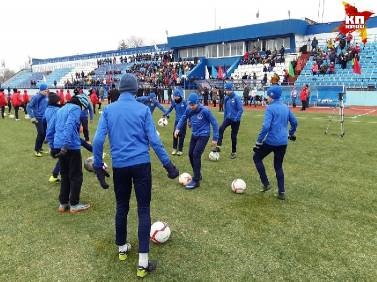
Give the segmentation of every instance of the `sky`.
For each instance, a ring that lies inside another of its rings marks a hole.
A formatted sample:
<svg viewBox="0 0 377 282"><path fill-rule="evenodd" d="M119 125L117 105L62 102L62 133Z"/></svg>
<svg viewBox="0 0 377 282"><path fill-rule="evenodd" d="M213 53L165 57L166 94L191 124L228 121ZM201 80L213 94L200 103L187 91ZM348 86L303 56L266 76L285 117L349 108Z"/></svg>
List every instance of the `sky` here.
<svg viewBox="0 0 377 282"><path fill-rule="evenodd" d="M344 10L341 0L296 0L274 1L252 1L230 0L205 1L201 0L179 1L175 0L145 1L140 5L141 1L109 0L103 1L93 0L89 1L69 0L62 1L50 0L8 0L1 3L1 20L0 67L3 60L6 67L16 71L20 70L28 60L29 56L33 58L47 58L111 50L117 49L120 40L134 35L143 38L144 42L149 45L167 42L166 30L169 36L179 35L212 30L219 28L226 28L284 19L288 19L288 9L291 18L300 19L309 18L319 22L339 21L344 19ZM377 1L365 0L348 1L360 10L369 10L377 13ZM258 20L256 16L258 10L259 14Z"/></svg>

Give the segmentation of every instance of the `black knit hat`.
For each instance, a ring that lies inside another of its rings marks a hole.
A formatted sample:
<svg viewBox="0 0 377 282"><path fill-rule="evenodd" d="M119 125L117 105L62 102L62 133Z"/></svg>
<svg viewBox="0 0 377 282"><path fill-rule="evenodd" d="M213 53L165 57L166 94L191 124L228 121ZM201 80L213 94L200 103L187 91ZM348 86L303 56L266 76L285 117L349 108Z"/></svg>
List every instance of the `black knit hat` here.
<svg viewBox="0 0 377 282"><path fill-rule="evenodd" d="M136 93L138 89L138 83L137 79L133 74L127 73L121 77L121 79L119 85L119 91L120 93L127 92L136 95Z"/></svg>

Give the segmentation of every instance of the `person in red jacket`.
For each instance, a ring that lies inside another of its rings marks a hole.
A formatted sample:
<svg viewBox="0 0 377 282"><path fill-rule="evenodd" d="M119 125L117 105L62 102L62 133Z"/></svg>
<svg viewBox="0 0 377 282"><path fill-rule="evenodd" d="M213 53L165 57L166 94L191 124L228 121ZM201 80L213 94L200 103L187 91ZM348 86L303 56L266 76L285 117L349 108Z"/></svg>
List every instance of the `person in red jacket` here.
<svg viewBox="0 0 377 282"><path fill-rule="evenodd" d="M22 106L24 110L25 115L27 115L27 103L28 105L30 98L29 100L29 96L27 91L25 88L22 98L23 101Z"/></svg>
<svg viewBox="0 0 377 282"><path fill-rule="evenodd" d="M71 99L72 97L68 88L66 95L65 96L65 102L68 103Z"/></svg>
<svg viewBox="0 0 377 282"><path fill-rule="evenodd" d="M5 97L4 91L5 90L1 88L0 91L0 105L1 113L1 117L4 119L5 106L7 105L7 101Z"/></svg>
<svg viewBox="0 0 377 282"><path fill-rule="evenodd" d="M63 106L65 105L65 98L64 94L63 89L60 89L59 92L58 96L59 96L60 101L60 105Z"/></svg>
<svg viewBox="0 0 377 282"><path fill-rule="evenodd" d="M90 96L90 100L91 100L93 107L93 111L95 115L96 113L96 105L99 104L99 99L98 97L95 89L94 88L91 92Z"/></svg>
<svg viewBox="0 0 377 282"><path fill-rule="evenodd" d="M309 87L307 83L301 90L300 94L300 98L302 105L301 111L302 111L306 110L308 101L309 91Z"/></svg>
<svg viewBox="0 0 377 282"><path fill-rule="evenodd" d="M20 91L15 91L11 97L11 101L15 111L15 117L16 121L19 121L19 114L18 116L19 107L22 106L23 101L21 96Z"/></svg>

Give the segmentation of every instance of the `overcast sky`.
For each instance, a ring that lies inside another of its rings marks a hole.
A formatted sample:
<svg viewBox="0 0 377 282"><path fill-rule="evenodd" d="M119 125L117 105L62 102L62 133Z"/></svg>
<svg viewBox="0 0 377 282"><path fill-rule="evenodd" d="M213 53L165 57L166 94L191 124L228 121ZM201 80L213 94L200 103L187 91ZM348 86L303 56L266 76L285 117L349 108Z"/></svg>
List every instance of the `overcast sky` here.
<svg viewBox="0 0 377 282"><path fill-rule="evenodd" d="M212 30L216 27L225 28L276 20L288 19L288 9L292 18L302 19L307 17L320 22L343 20L344 16L342 1L338 0L296 0L274 1L246 1L236 0L226 1L222 0L212 1L197 0L183 1L172 0L148 1L133 1L111 0L101 1L95 0L89 1L69 0L61 1L35 0L31 1L23 0L6 0L1 2L0 62L4 60L7 67L16 71L20 69L29 56L36 58L46 58L116 49L120 40L135 35L143 38L147 44L166 43L166 30L170 36ZM377 1L367 0L355 0L349 2L361 10L370 10L377 13ZM256 19L256 14L259 9L259 19ZM324 12L322 18L322 10L324 1Z"/></svg>

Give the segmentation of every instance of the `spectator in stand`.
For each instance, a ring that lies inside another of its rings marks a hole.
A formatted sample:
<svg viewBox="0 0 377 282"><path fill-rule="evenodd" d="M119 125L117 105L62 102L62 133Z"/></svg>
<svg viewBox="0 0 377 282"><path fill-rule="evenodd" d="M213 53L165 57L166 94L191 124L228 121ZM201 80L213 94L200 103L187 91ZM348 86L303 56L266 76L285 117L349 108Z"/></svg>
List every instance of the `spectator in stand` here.
<svg viewBox="0 0 377 282"><path fill-rule="evenodd" d="M334 62L331 62L329 67L328 72L330 74L334 74L335 72L335 66Z"/></svg>
<svg viewBox="0 0 377 282"><path fill-rule="evenodd" d="M224 103L224 90L225 89L221 88L219 90L219 112L223 112L224 111L223 107Z"/></svg>
<svg viewBox="0 0 377 282"><path fill-rule="evenodd" d="M318 62L314 62L314 64L312 66L312 73L313 75L317 75L319 71L319 67L317 63Z"/></svg>
<svg viewBox="0 0 377 282"><path fill-rule="evenodd" d="M285 49L284 46L281 46L281 48L279 52L281 57L281 60L285 59L284 58L285 53Z"/></svg>
<svg viewBox="0 0 377 282"><path fill-rule="evenodd" d="M4 118L5 107L7 104L7 102L5 97L4 90L2 87L0 90L0 102L1 116L3 120Z"/></svg>
<svg viewBox="0 0 377 282"><path fill-rule="evenodd" d="M346 36L346 44L348 48L351 44L351 40L352 42L353 37L351 32L349 32Z"/></svg>
<svg viewBox="0 0 377 282"><path fill-rule="evenodd" d="M261 82L261 83L264 87L266 85L268 80L267 75L266 73L265 73L263 78Z"/></svg>
<svg viewBox="0 0 377 282"><path fill-rule="evenodd" d="M248 106L249 99L250 87L247 85L245 85L243 93L243 98L244 106Z"/></svg>
<svg viewBox="0 0 377 282"><path fill-rule="evenodd" d="M18 121L19 121L19 107L22 106L22 98L20 92L21 91L18 91L14 92L11 98L13 107L14 107L15 113L15 120Z"/></svg>
<svg viewBox="0 0 377 282"><path fill-rule="evenodd" d="M301 111L305 111L307 107L308 100L309 94L309 87L307 83L301 90L300 94L300 98L302 105Z"/></svg>
<svg viewBox="0 0 377 282"><path fill-rule="evenodd" d="M24 110L25 116L26 117L28 115L27 110L27 106L29 102L30 98L29 100L29 96L27 91L25 88L22 98L22 102L23 100L22 106Z"/></svg>
<svg viewBox="0 0 377 282"><path fill-rule="evenodd" d="M318 39L317 41L316 37L314 37L311 43L312 48L312 52L313 50L317 50L318 44Z"/></svg>
<svg viewBox="0 0 377 282"><path fill-rule="evenodd" d="M331 38L327 40L327 49L330 50L334 49L334 45L333 38L332 40Z"/></svg>

